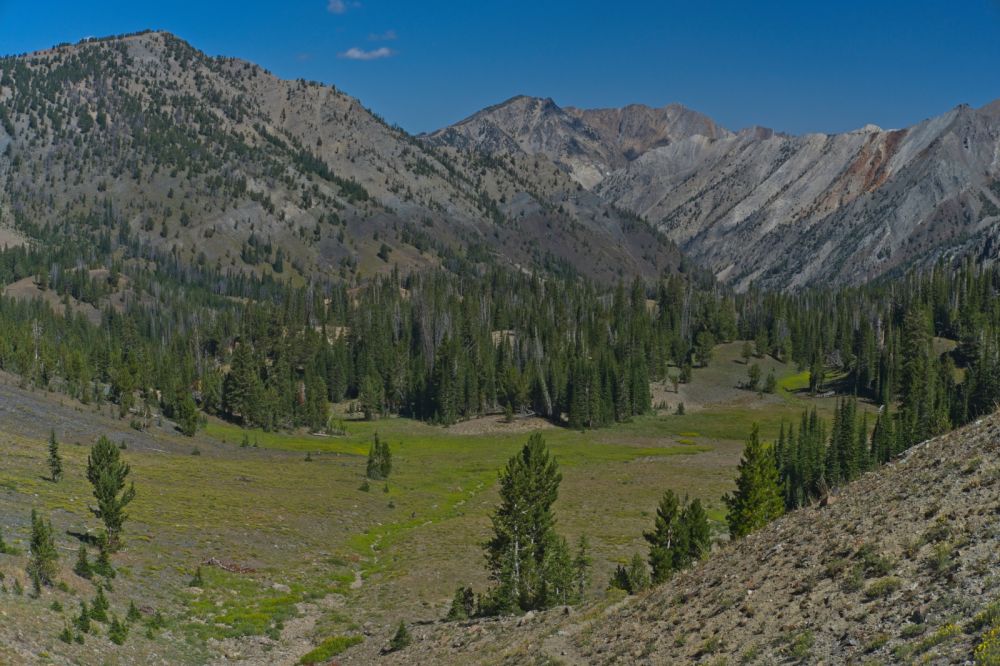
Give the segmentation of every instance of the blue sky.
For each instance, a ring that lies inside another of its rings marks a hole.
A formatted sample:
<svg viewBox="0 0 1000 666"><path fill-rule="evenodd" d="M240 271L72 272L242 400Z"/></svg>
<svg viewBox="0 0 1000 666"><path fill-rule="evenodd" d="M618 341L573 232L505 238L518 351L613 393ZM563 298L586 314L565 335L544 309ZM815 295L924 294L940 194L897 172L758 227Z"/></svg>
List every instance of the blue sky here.
<svg viewBox="0 0 1000 666"><path fill-rule="evenodd" d="M1000 0L711 2L553 0L507 1L288 0L284 2L188 0L156 2L33 0L0 0L0 53L20 53L67 41L150 28L170 30L208 53L249 58L285 78L307 78L337 85L389 120L415 132L437 128L518 93L552 97L558 104L594 107L681 102L734 129L755 124L792 132L848 130L871 122L886 127L903 126L943 112L962 102L978 106L1000 97Z"/></svg>

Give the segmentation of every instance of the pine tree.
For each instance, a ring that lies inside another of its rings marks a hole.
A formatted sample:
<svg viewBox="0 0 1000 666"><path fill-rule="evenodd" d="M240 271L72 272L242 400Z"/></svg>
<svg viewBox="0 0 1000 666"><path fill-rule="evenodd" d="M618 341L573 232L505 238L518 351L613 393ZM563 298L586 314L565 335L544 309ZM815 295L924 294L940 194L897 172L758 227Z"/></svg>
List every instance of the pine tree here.
<svg viewBox="0 0 1000 666"><path fill-rule="evenodd" d="M50 433L48 448L49 457L48 458L48 463L50 471L50 479L54 482L58 483L61 479L63 475L62 463L62 459L59 453L59 447L54 428Z"/></svg>
<svg viewBox="0 0 1000 666"><path fill-rule="evenodd" d="M128 635L128 624L119 620L117 616L113 614L111 617L111 621L108 630L108 636L111 641L117 645L123 645Z"/></svg>
<svg viewBox="0 0 1000 666"><path fill-rule="evenodd" d="M89 618L97 622L106 623L108 620L108 612L110 605L105 595L103 586L98 585L95 597L91 603L89 613Z"/></svg>
<svg viewBox="0 0 1000 666"><path fill-rule="evenodd" d="M727 520L731 538L740 538L761 527L784 513L784 505L777 467L773 449L763 444L759 436L759 426L754 423L738 469L735 492L727 495L724 499L728 509Z"/></svg>
<svg viewBox="0 0 1000 666"><path fill-rule="evenodd" d="M376 432L373 443L370 448L366 468L366 478L374 480L383 480L388 478L391 472L392 466L392 455L388 442L382 441Z"/></svg>
<svg viewBox="0 0 1000 666"><path fill-rule="evenodd" d="M125 508L135 497L134 483L125 488L126 479L130 471L129 465L121 460L119 449L107 438L102 436L93 447L88 458L87 477L93 487L93 493L97 501L97 506L90 509L95 516L104 522L107 550L114 552L120 548L122 528L127 517Z"/></svg>
<svg viewBox="0 0 1000 666"><path fill-rule="evenodd" d="M887 462L897 453L896 440L893 428L893 419L887 405L881 408L878 414L872 436L871 457L878 463L883 464Z"/></svg>
<svg viewBox="0 0 1000 666"><path fill-rule="evenodd" d="M138 622L141 618L141 614L139 610L136 606L133 600L130 600L129 608L128 608L126 616L126 621L129 623L133 623Z"/></svg>
<svg viewBox="0 0 1000 666"><path fill-rule="evenodd" d="M466 586L462 586L456 589L449 611L446 617L447 620L451 621L468 619L475 614L475 596L472 589Z"/></svg>
<svg viewBox="0 0 1000 666"><path fill-rule="evenodd" d="M94 572L91 564L88 559L86 547L82 545L79 547L77 560L74 566L74 572L79 576L86 579L92 578Z"/></svg>
<svg viewBox="0 0 1000 666"><path fill-rule="evenodd" d="M710 547L710 530L704 510L699 499L679 501L673 491L667 490L658 507L653 531L645 533L644 537L650 545L649 562L652 573L652 584L659 584L669 579L674 572L684 568L704 557Z"/></svg>
<svg viewBox="0 0 1000 666"><path fill-rule="evenodd" d="M382 380L374 373L367 374L362 384L359 397L364 415L365 419L371 421L381 416L383 410L384 396L384 388Z"/></svg>
<svg viewBox="0 0 1000 666"><path fill-rule="evenodd" d="M111 565L109 552L110 550L107 545L107 538L105 534L101 534L99 540L98 556L91 568L94 574L98 575L110 580L116 577L116 573Z"/></svg>
<svg viewBox="0 0 1000 666"><path fill-rule="evenodd" d="M86 634L90 632L91 622L90 611L85 600L80 600L80 611L78 616L73 620L76 627L81 633Z"/></svg>
<svg viewBox="0 0 1000 666"><path fill-rule="evenodd" d="M182 434L189 437L193 437L197 431L198 425L198 410L195 402L189 391L182 389L179 393L176 411L178 426Z"/></svg>
<svg viewBox="0 0 1000 666"><path fill-rule="evenodd" d="M389 643L389 651L392 652L402 650L411 644L412 638L404 622L401 620L395 633Z"/></svg>
<svg viewBox="0 0 1000 666"><path fill-rule="evenodd" d="M551 545L547 548L541 565L540 590L538 597L538 607L545 608L558 604L566 605L577 602L574 564L567 542L562 536L554 535Z"/></svg>
<svg viewBox="0 0 1000 666"><path fill-rule="evenodd" d="M58 552L55 547L51 522L44 520L32 509L31 520L30 552L27 572L33 583L36 595L40 593L42 585L52 585L57 572Z"/></svg>
<svg viewBox="0 0 1000 666"><path fill-rule="evenodd" d="M629 566L618 565L611 579L609 586L615 588L621 589L630 594L635 594L649 587L651 583L646 563L639 553L635 553L630 561Z"/></svg>
<svg viewBox="0 0 1000 666"><path fill-rule="evenodd" d="M707 367L712 357L713 349L716 343L714 335L708 330L702 330L697 335L695 339L694 353L701 367Z"/></svg>
<svg viewBox="0 0 1000 666"><path fill-rule="evenodd" d="M696 498L685 507L681 517L681 523L687 534L687 551L684 563L684 567L700 560L708 554L711 548L711 532L707 515L700 500Z"/></svg>
<svg viewBox="0 0 1000 666"><path fill-rule="evenodd" d="M249 343L240 341L233 353L230 371L226 377L223 386L223 397L225 408L231 418L239 417L241 423L245 426L252 425L259 416L260 403L263 396L263 390L254 353Z"/></svg>
<svg viewBox="0 0 1000 666"><path fill-rule="evenodd" d="M540 434L534 433L521 451L510 459L500 475L500 503L492 517L494 536L486 545L486 554L491 578L496 585L490 594L490 604L495 612L542 608L551 600L547 598L545 562L550 550L558 547L552 505L556 500L561 477L555 461L550 455Z"/></svg>
<svg viewBox="0 0 1000 666"><path fill-rule="evenodd" d="M763 392L768 394L772 394L776 392L777 388L777 382L775 374L772 368L768 373L764 383Z"/></svg>
<svg viewBox="0 0 1000 666"><path fill-rule="evenodd" d="M644 533L644 537L650 545L649 556L649 562L652 572L652 583L659 584L670 578L675 569L675 553L681 530L680 520L681 508L680 501L672 490L667 490L662 497L657 509L653 532Z"/></svg>

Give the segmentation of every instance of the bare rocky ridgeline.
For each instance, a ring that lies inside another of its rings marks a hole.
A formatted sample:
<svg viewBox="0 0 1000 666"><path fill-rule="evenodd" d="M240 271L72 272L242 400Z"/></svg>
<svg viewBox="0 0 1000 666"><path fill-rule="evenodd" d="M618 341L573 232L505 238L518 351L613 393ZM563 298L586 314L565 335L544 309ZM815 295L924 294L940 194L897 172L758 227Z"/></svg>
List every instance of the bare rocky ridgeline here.
<svg viewBox="0 0 1000 666"><path fill-rule="evenodd" d="M623 274L653 276L676 269L681 259L676 247L634 216L619 211L553 165L524 155L497 160L445 146L433 147L388 124L338 89L312 82L281 80L248 61L208 56L169 33L151 32L60 46L46 51L0 59L0 229L27 231L49 224L68 224L66 229L106 227L112 239L138 233L141 243L186 262L266 272L280 248L290 271L305 276L328 273L366 277L398 266L402 271L495 256L503 263L529 268L571 266L596 279L616 280Z"/></svg>
<svg viewBox="0 0 1000 666"><path fill-rule="evenodd" d="M730 663L968 663L988 624L1000 618L1000 417L996 414L959 430L916 446L899 459L845 487L830 504L795 511L740 542L717 547L709 559L650 592L615 603L606 601L576 609L560 609L521 617L412 625L412 647L385 657L386 663ZM392 632L388 627L343 656L342 663L371 663Z"/></svg>
<svg viewBox="0 0 1000 666"><path fill-rule="evenodd" d="M692 259L742 290L753 284L786 289L820 283L858 283L912 265L963 254L994 260L1000 251L1000 101L978 109L962 106L908 128L887 131L872 125L848 133L789 136L759 126L734 133L719 127L707 117L675 104L657 110L639 105L603 110L562 109L550 100L520 97L485 110L427 137L428 141L496 155L524 153L551 159L580 183L608 201L640 215L666 233Z"/></svg>

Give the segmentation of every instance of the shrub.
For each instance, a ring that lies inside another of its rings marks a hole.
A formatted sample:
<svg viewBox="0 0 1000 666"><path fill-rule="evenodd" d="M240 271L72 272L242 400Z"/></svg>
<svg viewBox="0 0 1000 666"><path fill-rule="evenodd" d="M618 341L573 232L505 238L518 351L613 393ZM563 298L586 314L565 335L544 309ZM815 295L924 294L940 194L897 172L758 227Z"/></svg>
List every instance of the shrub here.
<svg viewBox="0 0 1000 666"><path fill-rule="evenodd" d="M914 648L913 653L920 654L959 634L961 630L956 624L949 623L941 627L936 631L918 643Z"/></svg>
<svg viewBox="0 0 1000 666"><path fill-rule="evenodd" d="M18 550L4 541L2 531L0 531L0 554L5 554L14 555L19 554Z"/></svg>
<svg viewBox="0 0 1000 666"><path fill-rule="evenodd" d="M877 577L886 576L895 566L892 559L880 553L874 545L870 544L864 544L859 550L857 554L863 568L865 577Z"/></svg>
<svg viewBox="0 0 1000 666"><path fill-rule="evenodd" d="M788 652L790 656L798 660L804 660L808 655L815 641L815 638L812 631L807 630L797 634L789 641Z"/></svg>
<svg viewBox="0 0 1000 666"><path fill-rule="evenodd" d="M847 569L849 562L846 558L836 558L826 563L825 570L827 577L834 579Z"/></svg>
<svg viewBox="0 0 1000 666"><path fill-rule="evenodd" d="M932 543L946 540L951 534L951 528L947 519L943 516L939 516L933 525L924 532L923 539L925 543Z"/></svg>
<svg viewBox="0 0 1000 666"><path fill-rule="evenodd" d="M1000 599L994 601L981 611L975 615L966 627L966 633L972 633L982 629L1000 625Z"/></svg>
<svg viewBox="0 0 1000 666"><path fill-rule="evenodd" d="M928 559L928 567L934 575L942 576L950 573L954 565L953 557L954 547L948 542L944 541L935 544L931 555Z"/></svg>
<svg viewBox="0 0 1000 666"><path fill-rule="evenodd" d="M863 647L865 653L869 653L874 652L885 646L890 638L888 634L883 633L876 634L866 641Z"/></svg>
<svg viewBox="0 0 1000 666"><path fill-rule="evenodd" d="M863 568L859 564L850 568L847 573L842 584L842 589L846 592L855 592L859 590L863 587Z"/></svg>
<svg viewBox="0 0 1000 666"><path fill-rule="evenodd" d="M352 635L350 636L335 636L325 640L313 650L301 657L299 663L305 665L324 663L329 662L333 656L339 654L352 646L362 642L363 638L358 635Z"/></svg>
<svg viewBox="0 0 1000 666"><path fill-rule="evenodd" d="M865 590L865 596L870 599L874 599L889 596L898 590L902 586L902 581L897 577L889 577L881 578L871 583Z"/></svg>
<svg viewBox="0 0 1000 666"><path fill-rule="evenodd" d="M975 649L974 654L974 658L976 666L1000 666L1000 624L985 634L981 642Z"/></svg>

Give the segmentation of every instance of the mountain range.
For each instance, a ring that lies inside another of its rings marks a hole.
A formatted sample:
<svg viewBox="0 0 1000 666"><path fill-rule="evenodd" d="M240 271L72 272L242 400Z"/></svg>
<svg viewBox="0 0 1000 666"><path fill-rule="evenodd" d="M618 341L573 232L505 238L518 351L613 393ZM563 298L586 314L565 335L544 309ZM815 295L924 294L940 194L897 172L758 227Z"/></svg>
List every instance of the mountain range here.
<svg viewBox="0 0 1000 666"><path fill-rule="evenodd" d="M551 99L516 97L425 137L428 142L496 156L526 154L551 160L581 185L607 201L643 217L680 246L687 256L741 290L753 284L790 289L812 284L857 283L945 256L975 255L982 259L995 259L1000 218L1000 100L977 110L964 105L908 128L887 131L872 125L848 133L792 136L757 126L733 133L705 116L675 104L657 110L636 104L619 109L584 110L558 107Z"/></svg>
<svg viewBox="0 0 1000 666"><path fill-rule="evenodd" d="M332 274L355 280L397 267L404 271L444 264L453 267L490 260L530 269L573 270L608 282L628 274L655 277L681 265L676 247L634 215L623 213L552 165L515 157L503 159L431 145L387 124L337 88L303 80L285 81L246 61L208 56L169 33L149 32L77 43L0 61L0 225L34 238L39 230L69 224L73 229L109 227L112 236L136 235L153 250L193 262L260 273L281 272L299 279Z"/></svg>
<svg viewBox="0 0 1000 666"><path fill-rule="evenodd" d="M905 129L885 130L871 125L848 133L792 136L761 127L732 131L681 105L588 109L558 106L553 100L518 96L440 130L417 137L389 124L337 88L303 80L285 81L244 60L207 56L169 33L148 32L94 40L0 60L0 236L40 237L40 229L108 227L182 261L259 273L284 273L302 280L325 274L353 280L396 269L406 271L441 265L457 268L494 260L527 270L571 271L609 282L636 275L651 278L696 265L739 290L760 287L791 289L820 284L855 284L947 258L996 259L1000 247L1000 101L977 109L961 106Z"/></svg>

